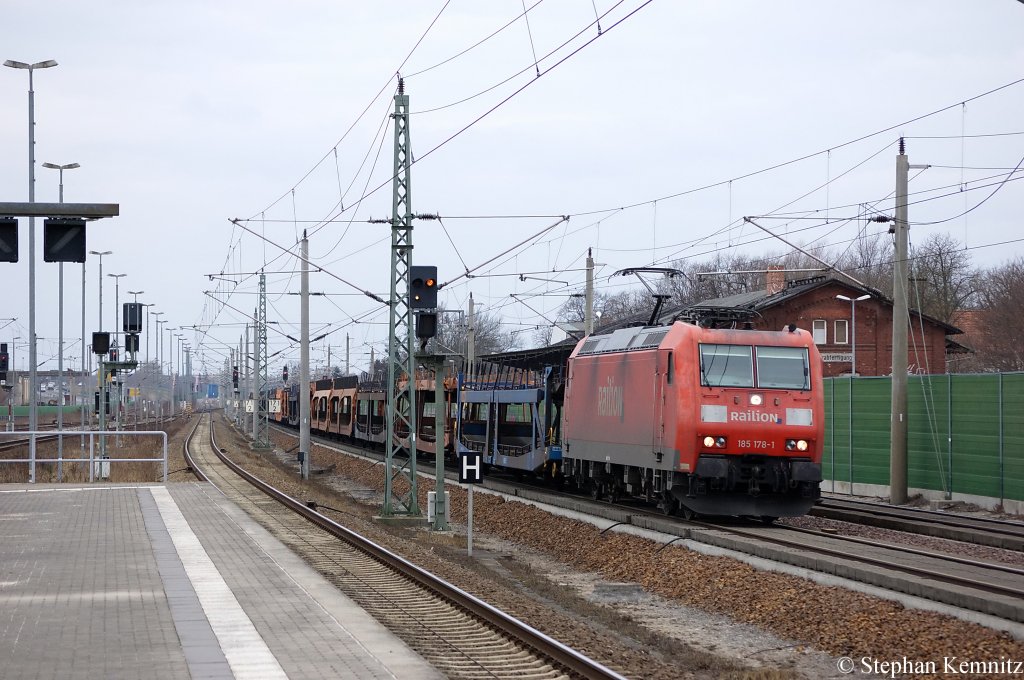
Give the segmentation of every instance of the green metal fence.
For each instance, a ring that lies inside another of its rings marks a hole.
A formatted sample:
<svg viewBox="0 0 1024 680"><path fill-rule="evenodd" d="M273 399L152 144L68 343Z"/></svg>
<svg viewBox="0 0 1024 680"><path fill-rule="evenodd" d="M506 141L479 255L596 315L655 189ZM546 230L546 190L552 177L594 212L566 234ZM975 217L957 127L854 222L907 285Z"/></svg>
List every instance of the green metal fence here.
<svg viewBox="0 0 1024 680"><path fill-rule="evenodd" d="M908 385L908 487L935 491L950 499L955 494L1024 501L1024 373L911 376ZM857 486L889 486L891 379L886 377L825 379L826 428L822 467L824 479L834 481L836 490L857 490Z"/></svg>

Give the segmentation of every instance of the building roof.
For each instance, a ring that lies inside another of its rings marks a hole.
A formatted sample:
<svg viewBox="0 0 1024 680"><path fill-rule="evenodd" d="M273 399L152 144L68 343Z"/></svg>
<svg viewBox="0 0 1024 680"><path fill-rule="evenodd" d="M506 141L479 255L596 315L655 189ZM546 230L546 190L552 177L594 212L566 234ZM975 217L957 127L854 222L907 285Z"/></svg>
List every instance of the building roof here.
<svg viewBox="0 0 1024 680"><path fill-rule="evenodd" d="M826 275L790 281L778 292L770 293L765 289L740 293L686 305L665 303L655 325L667 325L679 320L710 326L735 324L754 321L762 311L778 306L824 287L837 284L846 288L856 296L867 294L882 304L891 307L893 301L877 289ZM482 358L502 364L525 368L534 368L545 365L564 364L579 340L575 338L569 338L548 347L489 355ZM646 325L650 319L650 311L637 314L596 326L595 334L609 333L622 328ZM910 313L942 328L947 336L963 333L962 329L912 309ZM961 345L947 338L947 349L965 351Z"/></svg>

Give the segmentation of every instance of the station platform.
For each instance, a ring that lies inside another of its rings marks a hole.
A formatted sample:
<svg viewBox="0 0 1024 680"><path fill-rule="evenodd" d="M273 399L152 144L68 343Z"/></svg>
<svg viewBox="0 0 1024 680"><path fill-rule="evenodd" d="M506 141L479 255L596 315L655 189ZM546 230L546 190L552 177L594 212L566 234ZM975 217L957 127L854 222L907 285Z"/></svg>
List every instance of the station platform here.
<svg viewBox="0 0 1024 680"><path fill-rule="evenodd" d="M0 489L0 672L2 678L253 678L439 678L439 673L213 487L205 482L162 485L2 485Z"/></svg>

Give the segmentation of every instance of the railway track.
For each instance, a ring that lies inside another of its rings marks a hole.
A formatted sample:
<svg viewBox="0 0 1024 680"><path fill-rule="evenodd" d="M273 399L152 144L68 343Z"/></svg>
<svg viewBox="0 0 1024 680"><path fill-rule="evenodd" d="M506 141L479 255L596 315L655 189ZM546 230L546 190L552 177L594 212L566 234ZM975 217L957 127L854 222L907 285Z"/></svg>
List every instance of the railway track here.
<svg viewBox="0 0 1024 680"><path fill-rule="evenodd" d="M450 678L622 678L610 670L338 524L245 471L232 461L217 443L212 418L201 417L183 445L186 462L200 479L212 482L232 500L278 534L286 534L292 547L301 543L303 555L334 584Z"/></svg>
<svg viewBox="0 0 1024 680"><path fill-rule="evenodd" d="M1024 552L1024 523L981 517L969 517L931 510L885 505L873 502L829 497L825 499L811 510L811 515L824 518L861 524L978 544L1010 550Z"/></svg>
<svg viewBox="0 0 1024 680"><path fill-rule="evenodd" d="M688 539L831 574L1018 622L1024 622L1024 570L1016 567L865 539L782 525L762 526L736 520L713 522L668 517L659 512L628 505L585 500L577 495L506 481L488 480L484 485L497 491L561 507L579 509L584 503L596 516L676 536L675 540ZM315 438L321 444L335 447L375 459L380 457L347 445Z"/></svg>

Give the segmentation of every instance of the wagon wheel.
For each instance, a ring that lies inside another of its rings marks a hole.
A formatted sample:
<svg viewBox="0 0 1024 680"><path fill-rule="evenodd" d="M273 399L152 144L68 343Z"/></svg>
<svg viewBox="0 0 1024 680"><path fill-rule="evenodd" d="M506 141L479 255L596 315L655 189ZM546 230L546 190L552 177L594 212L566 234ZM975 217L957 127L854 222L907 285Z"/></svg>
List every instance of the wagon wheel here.
<svg viewBox="0 0 1024 680"><path fill-rule="evenodd" d="M675 515L679 507L678 501L669 493L665 492L658 504L659 509L666 515L670 516Z"/></svg>
<svg viewBox="0 0 1024 680"><path fill-rule="evenodd" d="M697 513L691 509L685 506L681 506L682 514L683 518L688 521L692 521L697 517Z"/></svg>
<svg viewBox="0 0 1024 680"><path fill-rule="evenodd" d="M770 525L774 524L778 517L766 515L759 516L759 518L762 523L766 525Z"/></svg>
<svg viewBox="0 0 1024 680"><path fill-rule="evenodd" d="M601 500L602 496L602 490L601 483L596 481L592 481L589 489L590 495L593 500Z"/></svg>

